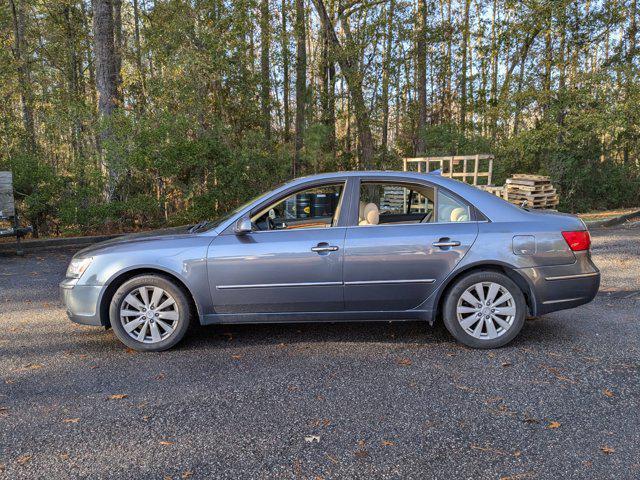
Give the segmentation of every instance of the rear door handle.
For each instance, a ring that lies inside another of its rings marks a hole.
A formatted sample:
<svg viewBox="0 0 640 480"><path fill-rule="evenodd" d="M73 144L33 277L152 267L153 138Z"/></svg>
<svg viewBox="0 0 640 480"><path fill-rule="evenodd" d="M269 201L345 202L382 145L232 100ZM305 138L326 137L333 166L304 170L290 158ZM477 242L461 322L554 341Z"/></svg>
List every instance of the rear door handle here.
<svg viewBox="0 0 640 480"><path fill-rule="evenodd" d="M311 248L311 251L319 253L326 252L331 252L339 250L339 246L333 246L326 244L319 244L318 246L314 247Z"/></svg>
<svg viewBox="0 0 640 480"><path fill-rule="evenodd" d="M431 244L435 247L443 248L460 246L462 242L456 241L454 241L442 239L438 242L434 242Z"/></svg>

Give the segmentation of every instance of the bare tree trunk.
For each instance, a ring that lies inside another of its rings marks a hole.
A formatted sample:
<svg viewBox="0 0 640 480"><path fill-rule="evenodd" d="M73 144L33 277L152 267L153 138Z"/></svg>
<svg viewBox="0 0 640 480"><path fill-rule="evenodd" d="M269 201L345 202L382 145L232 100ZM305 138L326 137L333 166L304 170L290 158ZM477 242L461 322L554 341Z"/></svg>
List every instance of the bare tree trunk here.
<svg viewBox="0 0 640 480"><path fill-rule="evenodd" d="M10 0L14 31L14 40L13 55L18 67L18 75L20 86L20 94L22 111L23 125L25 130L28 150L34 152L37 146L33 110L33 105L31 87L31 78L30 63L26 56L25 23L26 19L23 5L21 0Z"/></svg>
<svg viewBox="0 0 640 480"><path fill-rule="evenodd" d="M452 55L453 34L452 11L452 0L447 0L447 25L446 29L447 43L446 70L445 69L446 87L445 101L446 109L446 118L448 123L452 123Z"/></svg>
<svg viewBox="0 0 640 480"><path fill-rule="evenodd" d="M520 97L522 93L523 84L524 78L524 71L526 60L526 55L521 56L519 71L518 76L518 83L516 93L515 109L513 129L513 136L517 135L519 130L520 112L522 106L522 102Z"/></svg>
<svg viewBox="0 0 640 480"><path fill-rule="evenodd" d="M322 117L322 122L328 129L326 146L329 152L335 155L336 136L335 127L335 64L332 56L331 47L326 30L322 28L320 36L321 42L321 95Z"/></svg>
<svg viewBox="0 0 640 480"><path fill-rule="evenodd" d="M461 59L461 78L460 82L461 86L460 105L460 127L463 135L466 129L467 103L467 54L469 42L469 13L471 0L465 0L464 6L463 25L463 31Z"/></svg>
<svg viewBox="0 0 640 480"><path fill-rule="evenodd" d="M290 106L289 102L290 92L289 61L289 34L287 30L287 0L282 0L281 9L282 20L281 39L281 44L283 63L283 98L284 120L284 142L290 142L290 125L291 121L290 114Z"/></svg>
<svg viewBox="0 0 640 480"><path fill-rule="evenodd" d="M271 135L271 118L270 95L270 27L269 0L261 0L260 7L261 50L261 105L263 129L266 139L270 139Z"/></svg>
<svg viewBox="0 0 640 480"><path fill-rule="evenodd" d="M425 137L427 118L427 107L426 62L426 31L427 11L426 0L418 0L418 9L416 17L418 23L416 30L417 34L416 49L416 63L418 106L418 122L416 134L416 155L422 155L426 152Z"/></svg>
<svg viewBox="0 0 640 480"><path fill-rule="evenodd" d="M116 59L114 40L113 8L111 0L93 0L93 35L96 69L96 86L99 95L98 102L98 111L100 118L105 124L102 128L99 147L101 160L101 166L106 179L106 185L104 194L106 201L111 201L115 188L115 171L102 150L102 144L113 136L109 121L116 108L117 96L117 82Z"/></svg>
<svg viewBox="0 0 640 480"><path fill-rule="evenodd" d="M490 110L489 115L490 119L490 123L489 127L492 139L495 138L496 133L497 113L496 113L498 89L498 62L499 50L497 34L497 0L493 0L491 28L490 64L491 74L490 97L489 102Z"/></svg>
<svg viewBox="0 0 640 480"><path fill-rule="evenodd" d="M312 0L315 6L324 29L326 30L339 64L348 86L356 120L356 124L361 148L360 163L365 169L371 169L373 165L373 140L370 127L370 121L362 90L362 75L357 66L358 62L355 58L354 48L344 49L337 36L333 25L327 13L323 0ZM353 48L348 19L343 18L341 21L348 46Z"/></svg>
<svg viewBox="0 0 640 480"><path fill-rule="evenodd" d="M144 107L146 100L146 82L143 61L142 63L142 58L140 34L140 20L138 0L133 0L134 24L134 38L135 46L136 64L140 78L140 85L141 91L139 97L139 102L142 107Z"/></svg>
<svg viewBox="0 0 640 480"><path fill-rule="evenodd" d="M628 105L632 101L631 96L631 92L635 79L635 72L634 59L636 51L637 39L637 22L636 18L637 12L637 0L632 0L630 7L629 18L629 26L627 35L628 37L627 41L628 45L626 57L626 100ZM623 152L623 161L628 165L630 157L630 144L633 136L634 122L633 113L627 114L627 122Z"/></svg>
<svg viewBox="0 0 640 480"><path fill-rule="evenodd" d="M122 67L122 55L124 44L124 40L122 24L122 0L113 0L113 17L114 39L115 66L116 78L116 95L120 105L122 102L122 77L121 73Z"/></svg>
<svg viewBox="0 0 640 480"><path fill-rule="evenodd" d="M306 76L306 63L307 59L306 48L306 30L304 0L295 0L296 17L295 22L296 50L296 104L295 127L295 154L292 174L296 176L301 158L301 153L304 143L305 117L307 93Z"/></svg>
<svg viewBox="0 0 640 480"><path fill-rule="evenodd" d="M381 145L382 155L386 157L388 145L389 113L389 83L393 41L393 22L394 16L395 0L389 0L389 5L387 11L387 25L385 42L385 48L383 61L382 82L382 89L381 98L383 119L382 120L382 138Z"/></svg>

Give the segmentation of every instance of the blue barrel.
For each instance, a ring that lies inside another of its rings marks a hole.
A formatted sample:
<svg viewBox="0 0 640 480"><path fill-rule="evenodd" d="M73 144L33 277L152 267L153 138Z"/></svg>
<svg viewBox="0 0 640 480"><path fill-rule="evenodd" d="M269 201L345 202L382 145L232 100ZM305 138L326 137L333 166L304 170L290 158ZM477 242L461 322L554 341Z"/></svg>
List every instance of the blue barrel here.
<svg viewBox="0 0 640 480"><path fill-rule="evenodd" d="M319 193L314 195L313 194L312 213L314 217L327 217L332 215L332 203L331 194Z"/></svg>
<svg viewBox="0 0 640 480"><path fill-rule="evenodd" d="M312 198L311 194L298 194L296 197L296 214L297 218L307 218L311 217L311 206Z"/></svg>

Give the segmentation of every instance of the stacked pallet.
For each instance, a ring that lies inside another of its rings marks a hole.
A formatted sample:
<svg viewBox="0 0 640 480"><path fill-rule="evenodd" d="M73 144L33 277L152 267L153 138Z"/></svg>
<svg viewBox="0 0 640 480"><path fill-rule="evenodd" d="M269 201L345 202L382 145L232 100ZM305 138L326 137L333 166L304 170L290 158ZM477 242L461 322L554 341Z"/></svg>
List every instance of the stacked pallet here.
<svg viewBox="0 0 640 480"><path fill-rule="evenodd" d="M507 201L519 205L526 201L526 207L534 209L555 209L559 203L559 199L555 189L547 176L523 174L516 174L506 180Z"/></svg>
<svg viewBox="0 0 640 480"><path fill-rule="evenodd" d="M503 199L507 200L507 191L505 186L483 185L478 185L477 187L490 193Z"/></svg>

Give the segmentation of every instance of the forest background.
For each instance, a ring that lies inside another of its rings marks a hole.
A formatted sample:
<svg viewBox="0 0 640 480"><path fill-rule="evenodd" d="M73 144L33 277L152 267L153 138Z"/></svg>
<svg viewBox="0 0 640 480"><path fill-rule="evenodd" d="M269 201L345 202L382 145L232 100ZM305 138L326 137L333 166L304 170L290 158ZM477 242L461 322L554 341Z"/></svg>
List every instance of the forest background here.
<svg viewBox="0 0 640 480"><path fill-rule="evenodd" d="M13 170L17 199L26 222L33 224L38 235L83 234L183 224L220 215L259 193L296 176L325 171L361 169L401 169L403 156L494 153L497 184L513 173L549 174L560 193L560 210L573 212L640 205L640 85L638 81L637 0L2 0L0 10L0 170Z"/></svg>

